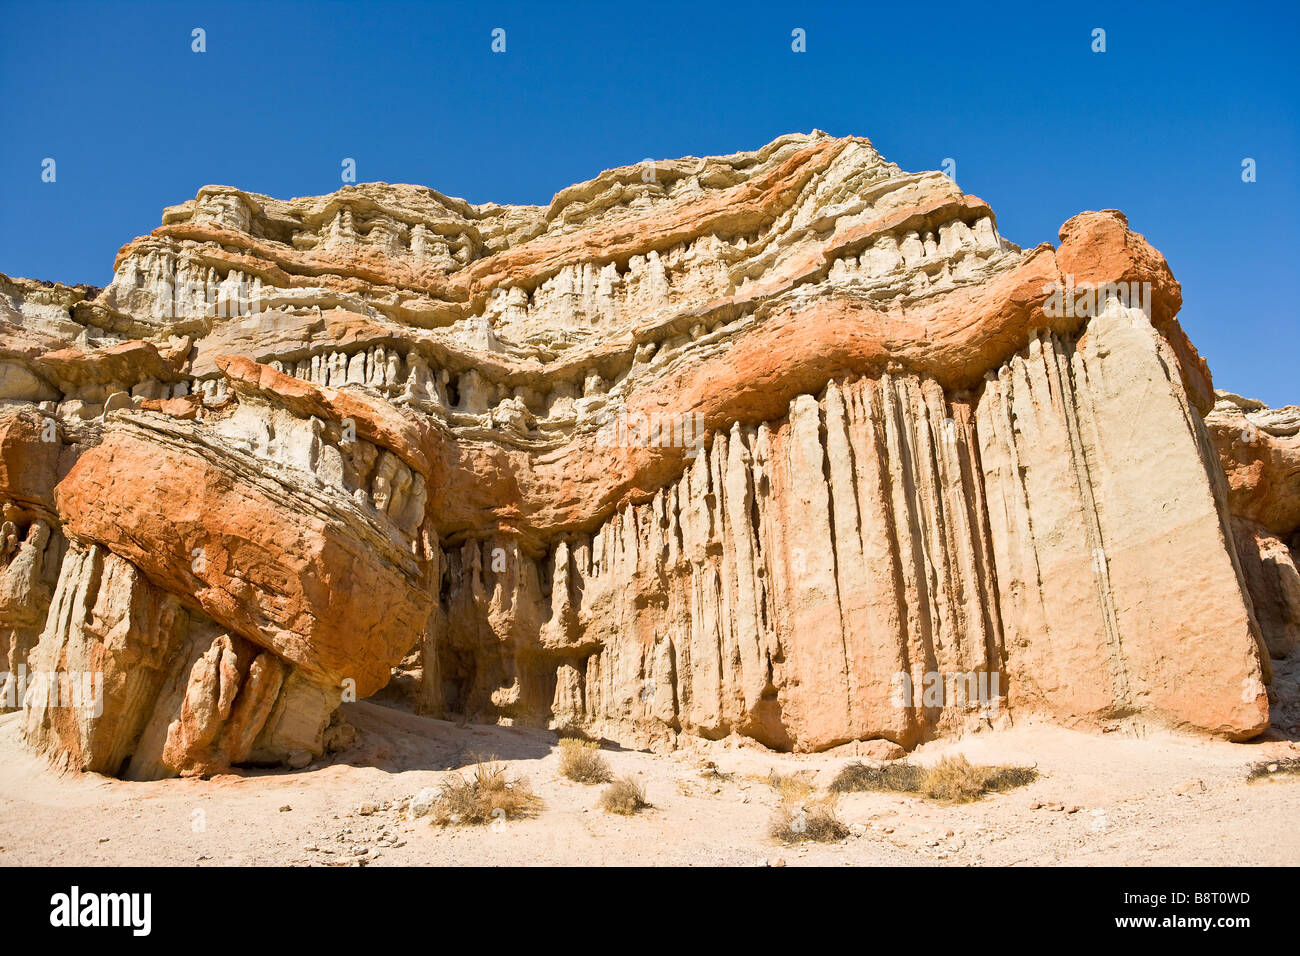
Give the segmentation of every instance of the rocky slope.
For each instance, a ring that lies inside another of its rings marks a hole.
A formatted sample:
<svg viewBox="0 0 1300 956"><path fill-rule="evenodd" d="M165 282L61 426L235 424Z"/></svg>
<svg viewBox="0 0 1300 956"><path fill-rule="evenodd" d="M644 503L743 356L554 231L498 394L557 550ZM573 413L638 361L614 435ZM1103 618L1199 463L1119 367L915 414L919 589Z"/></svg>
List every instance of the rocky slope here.
<svg viewBox="0 0 1300 956"><path fill-rule="evenodd" d="M680 735L751 737L773 748L809 751L874 738L904 745L1022 713L1095 728L1156 724L1241 740L1269 725L1269 656L1290 654L1300 622L1292 544L1299 519L1294 411L1217 405L1208 370L1176 322L1182 293L1162 257L1114 211L1083 213L1062 226L1059 245L1022 250L998 236L993 211L938 173L903 173L863 138L787 135L755 152L623 167L560 192L547 207L474 206L421 187L368 184L289 202L218 186L165 211L161 227L121 248L106 290L0 278L0 494L4 509L0 636L10 675L3 704L23 708L28 743L71 766L134 777L213 772L234 763L303 763L347 737L337 704L381 690L402 661L417 668L421 709L479 720L583 726L628 744L671 748ZM1240 448L1226 439L1240 416L1265 437Z"/></svg>

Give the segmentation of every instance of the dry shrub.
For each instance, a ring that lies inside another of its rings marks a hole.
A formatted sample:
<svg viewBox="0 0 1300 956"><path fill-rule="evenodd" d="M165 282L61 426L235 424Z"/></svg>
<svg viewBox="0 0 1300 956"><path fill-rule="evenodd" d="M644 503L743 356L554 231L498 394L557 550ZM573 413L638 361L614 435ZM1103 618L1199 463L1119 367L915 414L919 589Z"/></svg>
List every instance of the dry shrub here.
<svg viewBox="0 0 1300 956"><path fill-rule="evenodd" d="M961 803L973 801L984 794L984 770L973 765L963 756L944 756L925 773L921 793L932 799Z"/></svg>
<svg viewBox="0 0 1300 956"><path fill-rule="evenodd" d="M798 803L806 799L812 792L813 788L810 782L804 777L797 774L782 774L772 768L769 773L766 783L775 790L783 803Z"/></svg>
<svg viewBox="0 0 1300 956"><path fill-rule="evenodd" d="M921 792L932 799L954 802L971 802L990 792L1000 792L1029 784L1039 776L1035 768L972 765L963 755L943 757L926 772Z"/></svg>
<svg viewBox="0 0 1300 956"><path fill-rule="evenodd" d="M905 762L889 763L879 766L868 765L856 760L845 765L830 786L832 792L881 791L919 793L925 773L923 768Z"/></svg>
<svg viewBox="0 0 1300 956"><path fill-rule="evenodd" d="M970 802L990 792L1000 792L1031 783L1038 776L1035 768L985 766L973 765L963 756L945 756L929 769L901 761L873 767L855 761L844 766L830 787L833 792L879 791L912 793L947 802Z"/></svg>
<svg viewBox="0 0 1300 956"><path fill-rule="evenodd" d="M560 772L568 779L585 784L609 783L613 776L609 765L600 754L598 744L594 741L588 741L575 738L565 738L560 741Z"/></svg>
<svg viewBox="0 0 1300 956"><path fill-rule="evenodd" d="M1032 767L984 767L985 774L984 789L990 792L1000 792L1028 785L1038 778L1038 771Z"/></svg>
<svg viewBox="0 0 1300 956"><path fill-rule="evenodd" d="M490 823L499 818L514 819L525 817L537 811L542 805L541 799L533 793L526 779L508 780L505 766L492 757L478 763L469 777L457 772L443 783L431 813L432 819L436 824L480 825Z"/></svg>
<svg viewBox="0 0 1300 956"><path fill-rule="evenodd" d="M644 786L633 777L624 776L611 783L601 795L599 806L607 812L629 816L651 805L647 802Z"/></svg>
<svg viewBox="0 0 1300 956"><path fill-rule="evenodd" d="M779 803L769 826L769 835L784 843L795 843L807 841L834 842L844 839L849 835L849 828L837 816L837 794L831 793L814 799L814 789L806 774L782 774L774 769L769 772L767 783L777 792Z"/></svg>
<svg viewBox="0 0 1300 956"><path fill-rule="evenodd" d="M787 844L807 841L822 842L837 842L848 837L850 830L837 816L837 798L835 794L828 795L805 805L785 801L778 807L769 829L770 835L775 839Z"/></svg>
<svg viewBox="0 0 1300 956"><path fill-rule="evenodd" d="M1300 757L1287 757L1276 760L1260 762L1251 766L1248 776L1248 781L1254 781L1289 774L1300 774Z"/></svg>

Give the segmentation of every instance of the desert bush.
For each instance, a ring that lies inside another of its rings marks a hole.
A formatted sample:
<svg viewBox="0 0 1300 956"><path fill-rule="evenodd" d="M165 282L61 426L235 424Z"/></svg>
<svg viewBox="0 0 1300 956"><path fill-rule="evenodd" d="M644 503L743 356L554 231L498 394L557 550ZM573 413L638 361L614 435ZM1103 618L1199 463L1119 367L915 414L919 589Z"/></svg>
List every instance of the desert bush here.
<svg viewBox="0 0 1300 956"><path fill-rule="evenodd" d="M1248 780L1253 781L1277 776L1283 774L1300 774L1300 757L1289 757L1276 760L1260 762L1251 766L1248 776Z"/></svg>
<svg viewBox="0 0 1300 956"><path fill-rule="evenodd" d="M922 781L921 793L932 799L960 803L973 801L984 794L985 769L974 766L963 756L945 756L927 770Z"/></svg>
<svg viewBox="0 0 1300 956"><path fill-rule="evenodd" d="M593 741L588 741L575 738L565 738L560 741L560 772L568 779L585 784L608 783L612 778L612 773L608 764L600 754L598 744Z"/></svg>
<svg viewBox="0 0 1300 956"><path fill-rule="evenodd" d="M468 777L462 773L455 773L441 785L431 813L432 820L440 825L479 825L491 823L495 818L516 819L530 815L540 809L542 802L532 791L526 779L508 779L505 765L492 758L478 762Z"/></svg>
<svg viewBox="0 0 1300 956"><path fill-rule="evenodd" d="M777 793L782 802L799 802L807 798L813 790L811 783L804 777L797 774L782 774L772 768L767 778L767 782Z"/></svg>
<svg viewBox="0 0 1300 956"><path fill-rule="evenodd" d="M832 792L882 791L911 793L946 802L967 802L977 799L990 792L999 792L1030 784L1038 775L1035 768L972 765L964 756L945 756L929 769L902 761L876 766L867 765L855 761L844 766L831 785Z"/></svg>
<svg viewBox="0 0 1300 956"><path fill-rule="evenodd" d="M634 778L627 775L616 780L607 787L601 796L599 804L604 811L621 815L629 816L650 805L647 801L644 786Z"/></svg>
<svg viewBox="0 0 1300 956"><path fill-rule="evenodd" d="M784 843L795 843L807 841L822 842L836 842L847 838L850 832L848 826L839 819L837 812L837 798L833 793L805 805L785 801L778 807L770 825L769 832L773 838Z"/></svg>
<svg viewBox="0 0 1300 956"><path fill-rule="evenodd" d="M779 802L769 826L769 835L784 843L795 843L807 841L836 842L849 836L849 828L837 816L837 794L831 793L814 799L814 788L805 774L782 774L774 769L769 772L767 782L777 793Z"/></svg>
<svg viewBox="0 0 1300 956"><path fill-rule="evenodd" d="M996 766L983 768L985 772L984 787L985 791L999 792L1016 788L1030 784L1039 776L1035 767L1004 767Z"/></svg>
<svg viewBox="0 0 1300 956"><path fill-rule="evenodd" d="M905 762L889 763L879 766L868 765L855 761L844 765L830 786L831 791L839 793L864 791L919 792L925 772L923 768Z"/></svg>

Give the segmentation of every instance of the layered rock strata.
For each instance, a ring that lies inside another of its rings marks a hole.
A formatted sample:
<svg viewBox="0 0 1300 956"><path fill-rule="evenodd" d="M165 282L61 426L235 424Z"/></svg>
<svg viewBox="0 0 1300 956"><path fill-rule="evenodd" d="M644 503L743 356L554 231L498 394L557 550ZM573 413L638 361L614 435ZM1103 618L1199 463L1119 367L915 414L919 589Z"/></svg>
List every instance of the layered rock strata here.
<svg viewBox="0 0 1300 956"><path fill-rule="evenodd" d="M290 202L216 186L165 212L161 227L121 248L106 290L0 279L0 495L6 503L0 630L11 673L65 674L68 694L28 687L20 699L28 742L71 766L141 778L217 771L234 763L303 763L327 748L338 702L379 691L402 660L419 663L421 710L473 719L583 725L629 745L671 747L684 736L746 736L776 749L819 750L858 740L918 741L1023 714L1094 728L1154 724L1241 739L1269 725L1268 658L1295 644L1294 581L1278 570L1295 496L1262 445L1227 472L1210 374L1176 321L1182 295L1163 258L1114 211L1081 214L1061 227L1060 244L1023 251L999 236L992 210L938 173L903 173L862 138L784 136L756 152L624 167L560 192L547 207L475 206L420 187L369 184ZM85 674L104 680L96 708L72 692Z"/></svg>

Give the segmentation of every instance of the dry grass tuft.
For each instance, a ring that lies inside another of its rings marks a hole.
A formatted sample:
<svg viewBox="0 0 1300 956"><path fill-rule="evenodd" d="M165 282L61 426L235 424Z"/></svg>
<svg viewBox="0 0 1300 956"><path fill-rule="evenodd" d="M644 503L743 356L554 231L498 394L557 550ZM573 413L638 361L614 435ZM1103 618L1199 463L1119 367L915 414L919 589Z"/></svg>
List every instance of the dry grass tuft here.
<svg viewBox="0 0 1300 956"><path fill-rule="evenodd" d="M991 792L1000 792L1029 784L1039 776L1035 768L973 765L963 756L944 756L933 767L925 768L900 761L879 766L864 765L860 762L849 763L841 769L830 789L835 792L879 791L914 793L936 800L958 803L971 802Z"/></svg>
<svg viewBox="0 0 1300 956"><path fill-rule="evenodd" d="M798 803L803 801L811 795L813 788L809 780L798 774L782 774L772 768L769 773L766 781L777 793L782 803Z"/></svg>
<svg viewBox="0 0 1300 956"><path fill-rule="evenodd" d="M971 802L984 795L984 769L972 765L963 755L943 757L925 773L920 792L932 799L957 803Z"/></svg>
<svg viewBox="0 0 1300 956"><path fill-rule="evenodd" d="M607 812L628 816L632 815L643 809L651 806L647 801L644 786L633 777L627 776L617 779L607 787L600 797L599 806Z"/></svg>
<svg viewBox="0 0 1300 956"><path fill-rule="evenodd" d="M572 738L566 738L560 740L560 772L568 779L585 784L606 783L612 780L613 776L609 765L599 752L599 746L596 742Z"/></svg>
<svg viewBox="0 0 1300 956"><path fill-rule="evenodd" d="M787 844L809 841L820 842L836 842L846 838L850 832L848 826L839 819L837 812L838 797L834 792L814 798L815 789L806 773L783 774L772 768L766 781L778 795L779 802L769 826L769 833L772 838Z"/></svg>
<svg viewBox="0 0 1300 956"><path fill-rule="evenodd" d="M882 791L916 793L920 791L925 772L923 768L904 762L889 763L879 766L868 765L855 761L845 765L830 786L830 790L838 793L868 791Z"/></svg>
<svg viewBox="0 0 1300 956"><path fill-rule="evenodd" d="M531 815L541 808L542 800L533 793L526 779L508 780L505 765L491 757L477 763L469 777L457 772L443 783L431 813L432 821L440 825L484 825L499 819L517 819Z"/></svg>
<svg viewBox="0 0 1300 956"><path fill-rule="evenodd" d="M1028 785L1038 778L1038 771L1032 767L985 767L984 790L991 792L1000 792Z"/></svg>
<svg viewBox="0 0 1300 956"><path fill-rule="evenodd" d="M770 825L769 832L774 839L787 844L809 841L820 842L837 842L848 837L850 832L849 827L840 820L837 813L837 795L830 794L804 805L782 801Z"/></svg>

